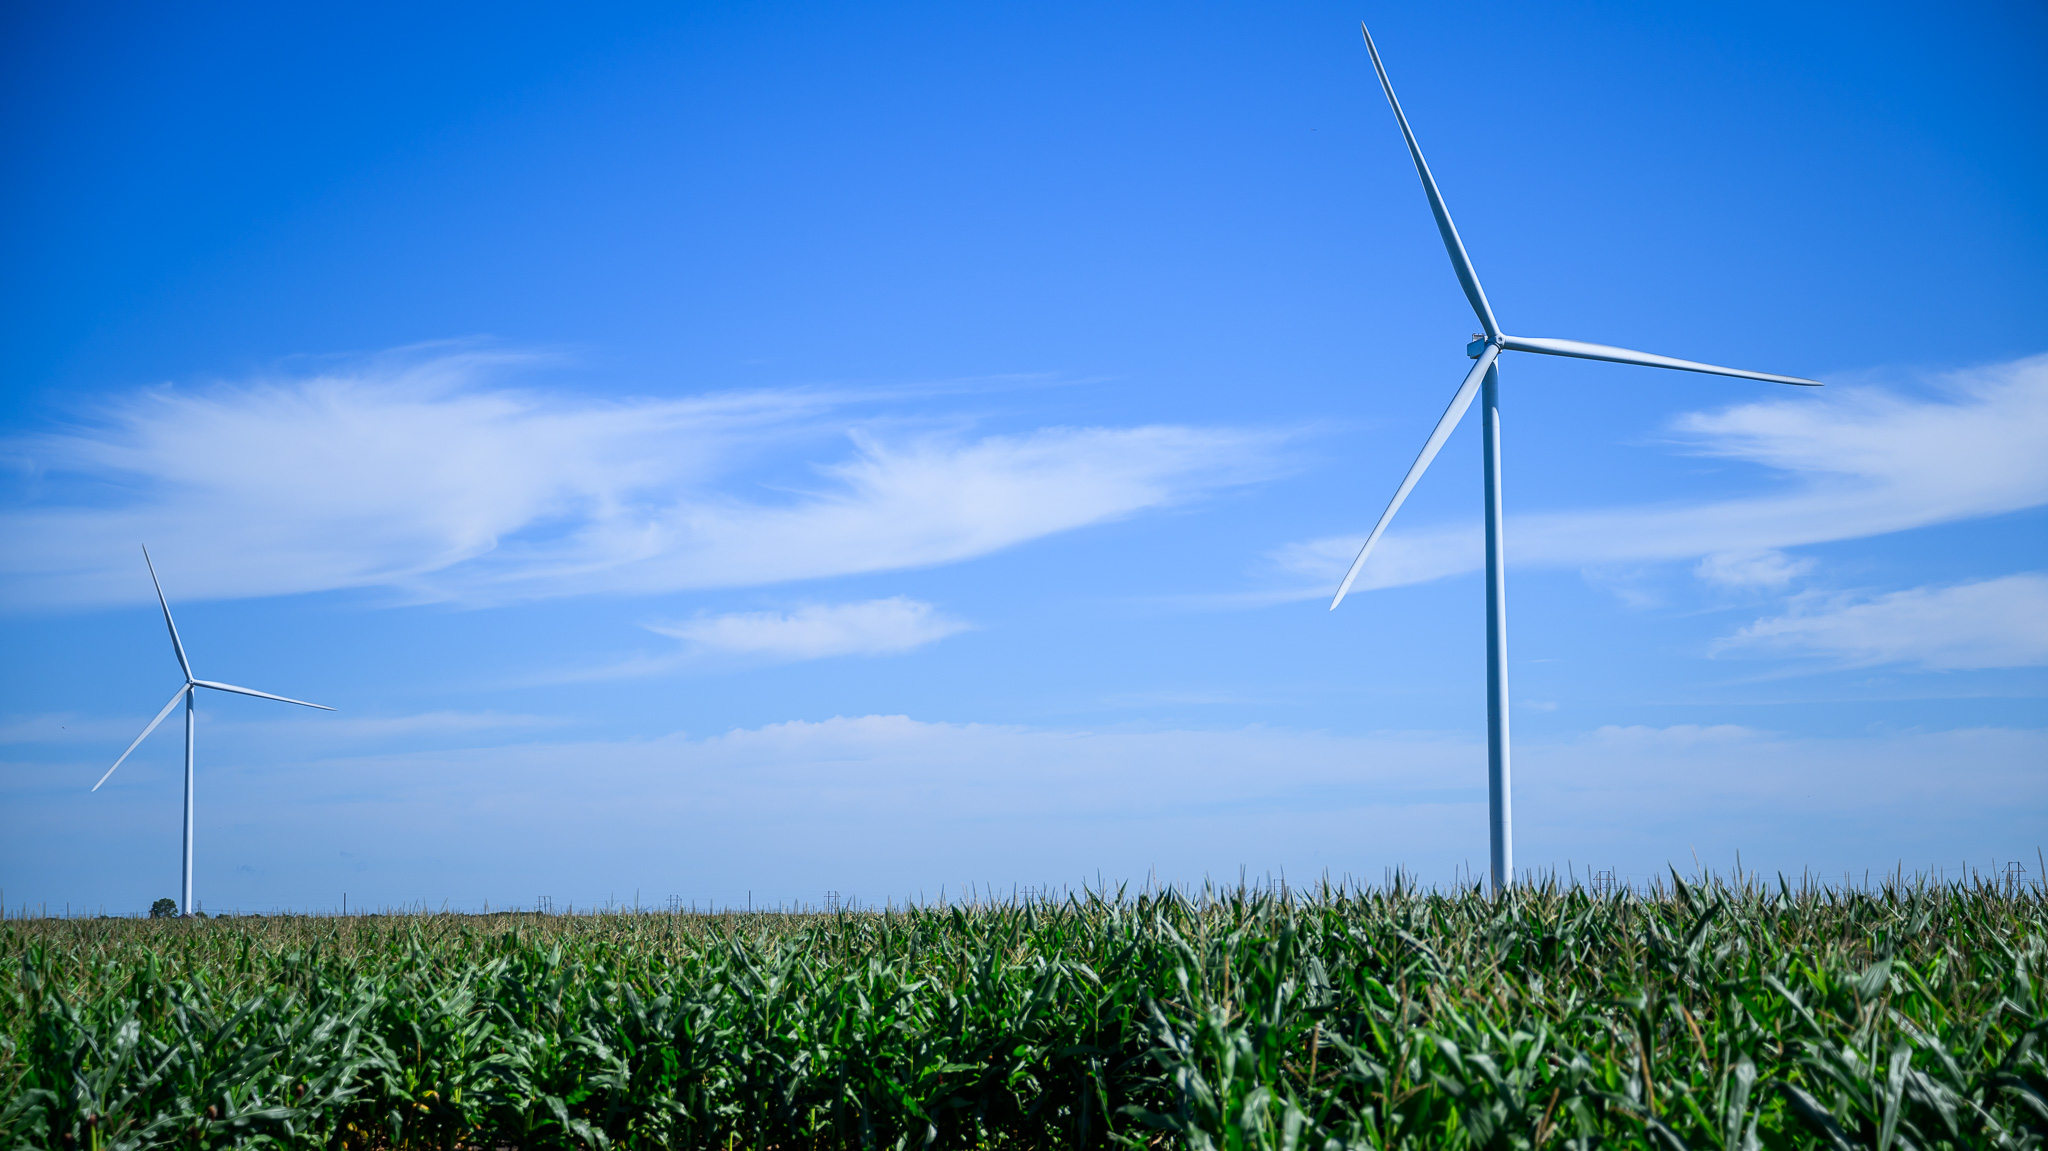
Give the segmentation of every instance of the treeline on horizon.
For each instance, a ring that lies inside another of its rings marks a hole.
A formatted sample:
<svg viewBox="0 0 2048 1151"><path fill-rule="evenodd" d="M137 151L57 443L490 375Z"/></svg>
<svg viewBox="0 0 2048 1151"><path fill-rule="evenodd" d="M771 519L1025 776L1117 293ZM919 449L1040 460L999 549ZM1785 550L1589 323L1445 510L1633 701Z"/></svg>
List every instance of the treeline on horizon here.
<svg viewBox="0 0 2048 1151"><path fill-rule="evenodd" d="M548 1147L895 1148L1180 1146L1192 1148L2027 1148L2048 1145L2048 902L2038 884L1895 881L1867 889L1673 877L1670 884L1600 893L1547 881L1500 896L1405 887L1093 894L837 913L455 914L0 920L0 1147Z"/></svg>

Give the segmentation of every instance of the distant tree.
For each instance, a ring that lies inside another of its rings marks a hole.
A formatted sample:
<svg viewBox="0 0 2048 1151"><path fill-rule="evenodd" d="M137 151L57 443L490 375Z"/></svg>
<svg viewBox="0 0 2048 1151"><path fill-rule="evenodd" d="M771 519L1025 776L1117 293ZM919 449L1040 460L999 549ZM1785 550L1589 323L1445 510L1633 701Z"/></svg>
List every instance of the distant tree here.
<svg viewBox="0 0 2048 1151"><path fill-rule="evenodd" d="M150 909L150 918L174 918L179 916L179 910L176 901L170 898L160 898L153 903Z"/></svg>

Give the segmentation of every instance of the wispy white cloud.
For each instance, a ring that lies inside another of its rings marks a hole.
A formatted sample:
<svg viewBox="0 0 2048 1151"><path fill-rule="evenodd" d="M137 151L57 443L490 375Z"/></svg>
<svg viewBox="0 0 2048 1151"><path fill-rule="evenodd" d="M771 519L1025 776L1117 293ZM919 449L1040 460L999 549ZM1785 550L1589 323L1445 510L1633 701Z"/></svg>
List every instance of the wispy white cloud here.
<svg viewBox="0 0 2048 1151"><path fill-rule="evenodd" d="M1702 581L1734 588L1749 588L1771 590L1783 589L1815 568L1817 562L1810 557L1794 558L1774 549L1717 552L1702 559L1693 571Z"/></svg>
<svg viewBox="0 0 2048 1151"><path fill-rule="evenodd" d="M622 590L651 591L682 587L738 586L956 562L1036 538L1195 498L1224 485L1249 482L1279 470L1272 455L1280 437L1265 433L1164 426L1125 428L1051 428L1020 436L994 436L964 443L936 437L893 446L859 435L855 459L820 468L830 486L777 507L721 501L676 506L646 520L614 526L632 531L634 554L614 569L607 581ZM516 573L515 581L557 581L558 575L543 564ZM630 550L598 545L598 554Z"/></svg>
<svg viewBox="0 0 2048 1151"><path fill-rule="evenodd" d="M468 712L445 710L397 716L360 716L293 712L289 718L249 718L249 712L234 718L217 717L202 711L209 726L218 725L221 730L304 733L309 718L317 724L317 738L365 741L418 735L473 735L483 732L543 729L563 723L559 718L492 711ZM0 744L93 743L110 745L110 755L135 736L147 721L152 707L138 707L132 717L86 717L74 712L21 716L0 720ZM158 729L157 740L167 739L175 723ZM202 693L202 707L222 698Z"/></svg>
<svg viewBox="0 0 2048 1151"><path fill-rule="evenodd" d="M1853 667L1905 662L1935 669L2003 668L2048 665L2048 578L2036 572L1944 587L1924 587L1869 597L1838 595L1802 598L1791 614L1757 621L1713 645L1714 654L1764 654L1814 657Z"/></svg>
<svg viewBox="0 0 2048 1151"><path fill-rule="evenodd" d="M530 731L560 726L566 721L559 717L490 711L474 712L441 710L407 715L385 716L318 716L318 737L323 740L374 740L404 737L466 735L496 731ZM308 731L304 717L294 717L290 720L241 720L235 726L263 730L287 731L297 735Z"/></svg>
<svg viewBox="0 0 2048 1151"><path fill-rule="evenodd" d="M1683 448L1695 454L1756 464L1782 476L1769 493L1722 499L1540 513L1509 518L1510 562L1519 565L1570 567L1707 559L1697 571L1705 579L1769 588L1785 586L1805 570L1806 561L1775 554L1777 549L1871 536L2026 509L2048 500L2048 355L1941 376L1931 398L1912 398L1869 387L1844 387L1680 417L1673 428ZM1364 589L1410 584L1477 569L1481 561L1480 535L1470 524L1388 533L1360 578ZM1281 570L1315 579L1299 595L1327 594L1355 554L1362 535L1289 544L1272 557Z"/></svg>
<svg viewBox="0 0 2048 1151"><path fill-rule="evenodd" d="M650 625L650 630L685 641L693 652L787 661L815 659L843 655L881 655L905 652L968 629L969 623L940 613L930 604L901 596L859 603L805 606L790 612L752 612L706 615L675 623Z"/></svg>
<svg viewBox="0 0 2048 1151"><path fill-rule="evenodd" d="M120 602L138 599L135 543L151 540L182 597L230 597L358 587L390 588L415 599L486 601L573 594L743 586L955 562L1044 536L1179 502L1276 473L1279 433L1186 427L1046 428L1016 435L888 434L845 413L846 397L818 391L771 391L611 401L490 383L519 357L459 354L382 360L324 374L195 389L165 387L118 400L85 424L6 445L31 478L28 500L1 515L0 597L16 606ZM796 483L765 484L761 470L794 458L812 461Z"/></svg>
<svg viewBox="0 0 2048 1151"><path fill-rule="evenodd" d="M1483 555L1483 537L1477 525L1383 536L1354 588L1366 590L1422 583L1476 569ZM1270 559L1280 571L1317 581L1301 595L1332 594L1365 540L1362 535L1326 538L1289 544L1277 550Z"/></svg>

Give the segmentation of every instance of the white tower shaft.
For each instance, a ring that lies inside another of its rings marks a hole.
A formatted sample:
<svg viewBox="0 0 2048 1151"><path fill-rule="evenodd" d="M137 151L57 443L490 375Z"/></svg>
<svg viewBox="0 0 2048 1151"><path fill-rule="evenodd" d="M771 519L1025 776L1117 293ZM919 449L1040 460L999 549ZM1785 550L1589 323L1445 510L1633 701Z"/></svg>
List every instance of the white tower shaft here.
<svg viewBox="0 0 2048 1151"><path fill-rule="evenodd" d="M1489 368L1483 384L1482 401L1485 508L1488 696L1489 814L1491 881L1497 893L1513 883L1512 823L1506 637L1506 593L1500 440L1499 373L1497 364Z"/></svg>
<svg viewBox="0 0 2048 1151"><path fill-rule="evenodd" d="M194 912L193 897L194 778L196 691L188 689L186 693L185 722L184 798L181 900L181 912L189 916Z"/></svg>

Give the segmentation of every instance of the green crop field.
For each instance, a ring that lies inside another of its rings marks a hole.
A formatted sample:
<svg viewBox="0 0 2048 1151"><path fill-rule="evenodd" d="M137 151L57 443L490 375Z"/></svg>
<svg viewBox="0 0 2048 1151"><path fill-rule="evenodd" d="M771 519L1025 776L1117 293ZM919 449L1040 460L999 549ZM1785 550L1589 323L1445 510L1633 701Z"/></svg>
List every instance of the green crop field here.
<svg viewBox="0 0 2048 1151"><path fill-rule="evenodd" d="M713 1147L736 1151L857 1147L1942 1148L2040 1147L2048 1136L2048 1007L2042 987L2048 926L2039 889L1907 884L1866 891L1681 882L1607 897L1541 886L1503 898L1407 891L1173 894L815 915L390 916L140 920L11 919L0 925L0 1144L10 1147Z"/></svg>

